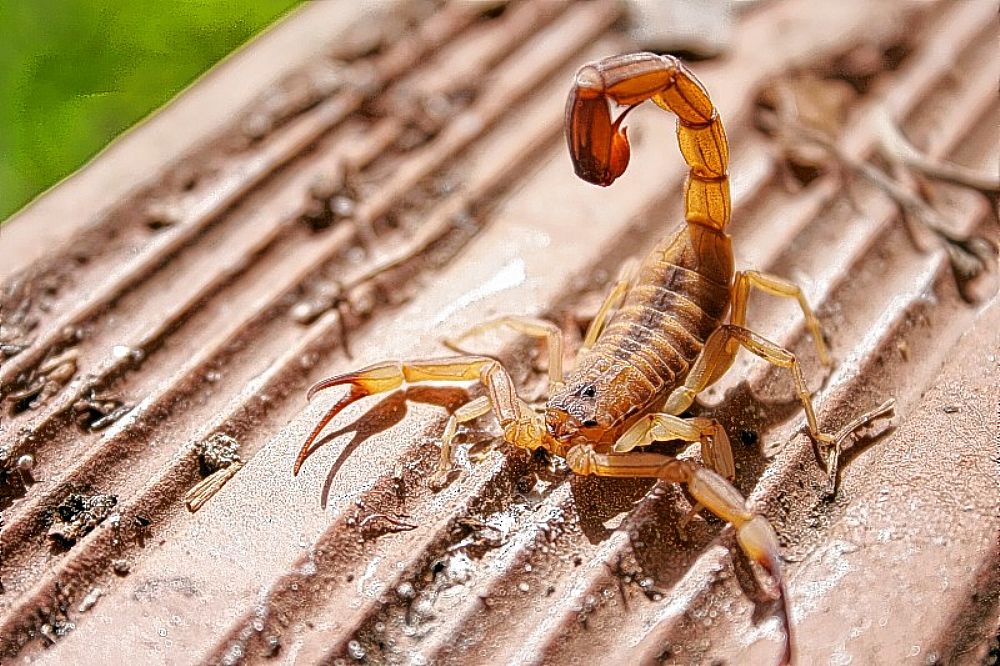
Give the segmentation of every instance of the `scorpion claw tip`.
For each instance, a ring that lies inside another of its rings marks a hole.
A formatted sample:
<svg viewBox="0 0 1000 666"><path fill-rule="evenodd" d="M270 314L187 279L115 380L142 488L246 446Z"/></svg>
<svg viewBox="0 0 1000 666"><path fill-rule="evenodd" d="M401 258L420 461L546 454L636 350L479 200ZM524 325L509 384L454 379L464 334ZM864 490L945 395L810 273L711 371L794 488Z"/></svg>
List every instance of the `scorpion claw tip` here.
<svg viewBox="0 0 1000 666"><path fill-rule="evenodd" d="M351 391L332 406L314 428L297 456L293 469L293 476L297 476L301 467L311 454L325 442L321 441L317 445L313 446L319 436L328 423L348 405L370 394L370 392L356 383L357 375L348 374L325 379L312 386L306 398L310 398L316 393L329 387L346 384L351 384Z"/></svg>
<svg viewBox="0 0 1000 666"><path fill-rule="evenodd" d="M310 456L312 452L311 448L312 440L309 440L301 449L293 465L293 476L297 476L299 473L306 459Z"/></svg>
<svg viewBox="0 0 1000 666"><path fill-rule="evenodd" d="M348 373L325 378L315 383L309 388L306 397L309 402L318 393L327 389L338 386L350 384L355 385L358 379L358 375L354 373Z"/></svg>

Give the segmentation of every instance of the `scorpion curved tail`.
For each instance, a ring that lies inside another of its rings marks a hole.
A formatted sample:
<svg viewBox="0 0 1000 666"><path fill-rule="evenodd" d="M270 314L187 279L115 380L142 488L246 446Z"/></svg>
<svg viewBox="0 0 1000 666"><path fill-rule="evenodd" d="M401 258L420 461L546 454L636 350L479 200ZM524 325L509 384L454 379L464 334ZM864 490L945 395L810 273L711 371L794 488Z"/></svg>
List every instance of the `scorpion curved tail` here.
<svg viewBox="0 0 1000 666"><path fill-rule="evenodd" d="M629 162L630 149L626 129L621 124L629 110L649 99L677 116L677 135L681 152L690 169L685 188L685 218L688 222L723 231L729 222L731 207L728 174L729 150L724 128L710 97L696 77L678 59L648 52L610 57L584 65L577 73L566 107L566 137L577 176L592 183L607 187L624 172ZM628 108L612 121L610 101Z"/></svg>

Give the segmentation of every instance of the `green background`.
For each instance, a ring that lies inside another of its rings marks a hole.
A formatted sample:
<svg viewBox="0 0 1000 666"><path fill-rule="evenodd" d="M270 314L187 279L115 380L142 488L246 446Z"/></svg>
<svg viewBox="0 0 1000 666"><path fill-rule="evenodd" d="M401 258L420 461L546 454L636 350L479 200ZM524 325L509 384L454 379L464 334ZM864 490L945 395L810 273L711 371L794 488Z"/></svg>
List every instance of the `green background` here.
<svg viewBox="0 0 1000 666"><path fill-rule="evenodd" d="M114 137L163 104L212 65L297 4L298 0L0 0L0 221L8 217L35 196L82 165Z"/></svg>

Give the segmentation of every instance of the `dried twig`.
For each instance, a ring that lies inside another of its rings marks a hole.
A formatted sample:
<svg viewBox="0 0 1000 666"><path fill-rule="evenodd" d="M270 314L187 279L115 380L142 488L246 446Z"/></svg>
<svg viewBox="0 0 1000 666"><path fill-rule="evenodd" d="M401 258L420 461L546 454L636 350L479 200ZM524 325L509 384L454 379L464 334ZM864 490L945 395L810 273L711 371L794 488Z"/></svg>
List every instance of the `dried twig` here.
<svg viewBox="0 0 1000 666"><path fill-rule="evenodd" d="M987 195L1000 193L1000 177L952 163L934 159L922 152L910 143L885 109L879 108L873 117L880 141L880 151L889 161L899 162L916 171L935 179L975 189Z"/></svg>
<svg viewBox="0 0 1000 666"><path fill-rule="evenodd" d="M822 148L841 166L869 181L889 197L908 215L942 240L949 255L951 266L963 298L970 302L976 300L967 290L967 285L985 271L992 271L996 265L996 248L984 238L959 236L949 229L947 221L925 201L898 182L876 165L847 154L825 133L802 124L789 114L761 109L759 119L762 127L771 132L783 142L790 145L803 142Z"/></svg>

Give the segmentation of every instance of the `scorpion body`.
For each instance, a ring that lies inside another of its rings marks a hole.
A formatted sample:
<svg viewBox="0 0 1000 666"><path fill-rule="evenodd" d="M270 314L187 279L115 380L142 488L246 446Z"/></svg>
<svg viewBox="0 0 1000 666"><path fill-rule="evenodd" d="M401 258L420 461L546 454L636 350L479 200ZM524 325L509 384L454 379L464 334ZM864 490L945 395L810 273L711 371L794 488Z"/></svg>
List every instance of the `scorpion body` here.
<svg viewBox="0 0 1000 666"><path fill-rule="evenodd" d="M629 110L647 100L677 115L677 138L689 171L685 187L685 222L640 264L628 263L588 329L574 371L564 379L562 333L553 323L540 319L512 315L485 322L448 341L450 346L493 327L504 326L548 342L549 398L542 414L519 397L510 375L500 362L487 356L466 355L440 359L384 362L317 382L307 395L340 385L350 390L326 412L305 443L293 467L297 475L322 430L346 406L363 397L417 383L482 383L486 393L458 408L449 418L442 436L441 458L432 485L445 482L452 463L452 443L459 424L494 411L507 444L563 457L573 473L617 477L648 477L684 484L696 501L695 509L704 508L733 524L740 547L769 574L786 630L782 662L792 661L792 639L777 538L768 520L748 507L731 482L736 473L727 433L715 419L682 416L697 395L729 370L740 346L792 373L811 437L828 452L827 469L834 480L841 441L853 430L892 410L892 400L860 416L834 435L821 431L804 377L795 355L746 328L747 301L751 287L798 300L822 364L830 362L819 323L797 285L756 271L734 272L733 250L726 229L730 219L729 150L723 125L705 89L685 66L673 57L643 53L611 57L583 66L578 72L566 106L566 138L577 176L606 187L625 171L631 154L623 121ZM699 442L704 464L659 453L632 450L659 441ZM612 103L626 109L612 121Z"/></svg>
<svg viewBox="0 0 1000 666"><path fill-rule="evenodd" d="M576 369L568 376L565 386L550 397L547 406L550 412L560 410L570 417L566 420L593 429L587 432L589 441L614 443L633 417L659 401L681 383L700 354L707 339L722 324L730 305L730 288L733 272L730 244L727 236L696 224L681 226L676 234L660 243L639 267L633 284L619 309L590 349L578 357ZM698 248L713 246L720 261L699 262Z"/></svg>
<svg viewBox="0 0 1000 666"><path fill-rule="evenodd" d="M682 383L710 337L722 324L730 306L734 259L729 236L724 232L730 220L728 169L729 148L722 122L705 89L680 62L669 56L640 53L610 58L582 67L566 105L566 135L578 176L601 186L608 186L626 169L629 152L626 130L620 125L628 110L648 99L678 115L677 138L690 169L685 188L685 223L658 244L631 277L619 309L605 328L597 321L567 385L549 398L550 423L582 425L591 442L615 443L633 416L642 412ZM607 99L629 108L612 123Z"/></svg>

